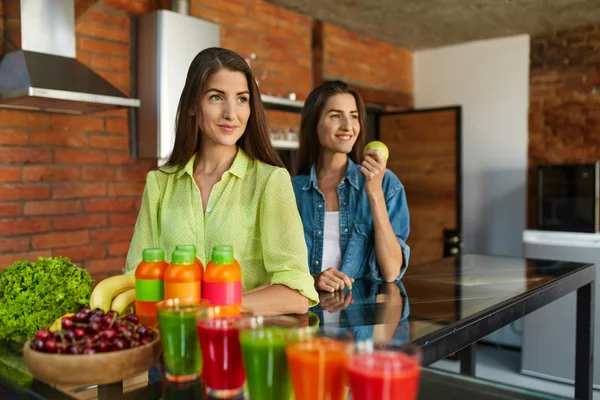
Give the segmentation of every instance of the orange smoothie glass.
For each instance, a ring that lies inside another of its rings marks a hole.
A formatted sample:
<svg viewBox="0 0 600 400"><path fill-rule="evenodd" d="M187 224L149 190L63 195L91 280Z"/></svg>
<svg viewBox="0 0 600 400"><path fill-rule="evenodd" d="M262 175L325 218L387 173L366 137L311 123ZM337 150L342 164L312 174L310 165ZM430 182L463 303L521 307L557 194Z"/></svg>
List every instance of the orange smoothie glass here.
<svg viewBox="0 0 600 400"><path fill-rule="evenodd" d="M352 335L342 330L325 330L321 329L316 332L308 328L301 328L294 334L290 335L286 349L289 371L293 389L296 400L345 400L347 396L346 379L346 368L348 359L352 351Z"/></svg>

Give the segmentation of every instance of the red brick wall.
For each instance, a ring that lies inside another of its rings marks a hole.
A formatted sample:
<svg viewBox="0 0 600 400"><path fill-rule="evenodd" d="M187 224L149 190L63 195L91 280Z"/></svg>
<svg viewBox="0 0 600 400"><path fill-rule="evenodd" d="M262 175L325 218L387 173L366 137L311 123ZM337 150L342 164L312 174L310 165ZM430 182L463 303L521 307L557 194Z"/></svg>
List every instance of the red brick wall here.
<svg viewBox="0 0 600 400"><path fill-rule="evenodd" d="M34 259L38 256L65 255L97 277L113 274L122 269L135 221L146 174L153 163L130 160L129 154L129 132L127 111L123 110L83 117L46 113L0 110L0 269L19 259ZM130 17L121 11L104 7L100 4L83 15L76 24L77 42L77 58L125 92L129 92Z"/></svg>
<svg viewBox="0 0 600 400"><path fill-rule="evenodd" d="M600 159L600 135L598 131L600 123L600 25L571 30L531 38L530 76L529 145L529 169L528 224L531 229L536 226L536 190L535 167L541 164L574 163L593 162Z"/></svg>
<svg viewBox="0 0 600 400"><path fill-rule="evenodd" d="M362 37L355 33L325 24L324 29L324 75L326 79L339 78L356 85L383 89L413 94L413 74L412 53L405 49L393 46L390 44Z"/></svg>
<svg viewBox="0 0 600 400"><path fill-rule="evenodd" d="M146 173L153 165L152 161L136 161L129 158L129 130L126 110L80 117L45 113L0 110L0 270L18 259L34 259L38 256L65 255L86 268L97 278L120 272L123 267L138 210ZM311 35L311 19L258 0L232 0L226 1L192 0L191 15L221 24L221 45L236 51L246 58L255 53L260 61L253 66L265 79L260 82L262 92L278 95L296 93L299 99L305 99L312 88ZM124 91L130 92L130 13L139 14L153 10L159 3L154 0L100 0L77 20L77 58ZM325 64L325 74L349 80L365 86L387 87L400 91L412 92L412 76L410 54L383 44L361 39L355 35L327 27L327 32L333 32L325 49L333 54L343 48L337 46L335 37L346 35L350 47L356 46L347 68L340 69L340 64L332 58ZM299 114L269 111L268 115L272 128L283 129L299 126ZM377 68L372 68L373 74L355 72L354 68L360 59L372 59ZM388 62L384 55L394 60L401 59L406 68Z"/></svg>

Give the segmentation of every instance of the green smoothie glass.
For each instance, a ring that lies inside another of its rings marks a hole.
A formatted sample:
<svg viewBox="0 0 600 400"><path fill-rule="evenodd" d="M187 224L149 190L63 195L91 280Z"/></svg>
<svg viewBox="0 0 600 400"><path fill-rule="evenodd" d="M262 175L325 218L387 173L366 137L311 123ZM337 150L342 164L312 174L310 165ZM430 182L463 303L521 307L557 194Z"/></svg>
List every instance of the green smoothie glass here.
<svg viewBox="0 0 600 400"><path fill-rule="evenodd" d="M196 324L196 313L203 308L209 309L210 305L208 301L191 298L180 299L174 298L156 303L160 335L162 346L166 377L170 382L189 382L197 379L200 374L202 366L202 361Z"/></svg>
<svg viewBox="0 0 600 400"><path fill-rule="evenodd" d="M293 329L297 329L300 324L296 318L285 316L274 316L268 317L258 316L243 318L239 323L239 333L243 362L246 373L247 387L250 400L288 400L291 396L291 385L289 376L285 349L287 341L287 336Z"/></svg>

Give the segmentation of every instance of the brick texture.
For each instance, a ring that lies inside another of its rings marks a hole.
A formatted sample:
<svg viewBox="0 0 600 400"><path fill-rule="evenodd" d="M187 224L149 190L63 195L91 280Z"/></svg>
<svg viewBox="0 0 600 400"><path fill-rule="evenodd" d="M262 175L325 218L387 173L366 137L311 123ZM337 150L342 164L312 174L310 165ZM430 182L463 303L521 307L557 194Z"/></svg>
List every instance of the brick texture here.
<svg viewBox="0 0 600 400"><path fill-rule="evenodd" d="M7 110L0 109L0 270L20 259L35 259L39 256L66 255L99 279L122 272L138 210L147 172L154 168L155 160L132 160L129 151L129 126L127 109L82 116ZM294 92L303 101L313 87L312 76L311 20L306 16L286 10L262 0L231 1L191 0L191 15L220 24L221 47L229 48L249 59L253 53L257 58L250 61L263 93L284 96ZM104 0L95 2L77 1L78 17L76 25L77 58L127 94L130 90L130 17L153 11L162 3L157 0ZM331 78L340 78L365 87L381 88L412 93L411 57L408 52L331 27L326 27L324 75ZM291 129L298 131L300 117L298 113L267 111L271 128L282 132ZM6 46L9 51L20 45L18 31L10 30L11 45L5 46L5 19L0 15L0 54ZM10 19L3 4L0 0L0 10ZM363 60L378 60L369 65Z"/></svg>
<svg viewBox="0 0 600 400"><path fill-rule="evenodd" d="M413 85L412 54L406 49L395 47L390 44L362 37L355 33L325 24L324 29L324 75L326 79L340 78L352 84L360 86L372 87L406 93L412 95Z"/></svg>
<svg viewBox="0 0 600 400"><path fill-rule="evenodd" d="M136 161L129 158L129 126L126 109L83 116L0 110L0 270L20 259L35 259L39 256L66 256L98 277L120 273L124 266L123 258L127 252L125 243L129 243L137 214L134 205L141 197L146 174L153 166L152 160ZM76 22L77 58L125 92L129 92L130 40L130 15L123 10L106 6L102 2L95 2ZM139 3L150 10L150 4Z"/></svg>
<svg viewBox="0 0 600 400"><path fill-rule="evenodd" d="M528 164L528 226L533 229L537 223L537 190L535 174L535 167L544 164L577 163L595 162L600 159L600 136L597 131L600 124L600 25L565 31L531 38L530 75L529 141Z"/></svg>

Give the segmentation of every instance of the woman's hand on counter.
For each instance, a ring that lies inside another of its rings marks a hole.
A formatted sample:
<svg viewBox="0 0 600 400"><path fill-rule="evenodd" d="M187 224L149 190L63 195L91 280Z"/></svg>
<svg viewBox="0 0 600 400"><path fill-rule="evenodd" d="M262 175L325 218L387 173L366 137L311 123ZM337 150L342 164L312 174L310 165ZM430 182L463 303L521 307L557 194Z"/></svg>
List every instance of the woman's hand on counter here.
<svg viewBox="0 0 600 400"><path fill-rule="evenodd" d="M328 268L328 269L318 274L312 274L315 282L315 288L320 291L332 292L346 288L351 290L354 279L349 277L345 274L334 268Z"/></svg>

